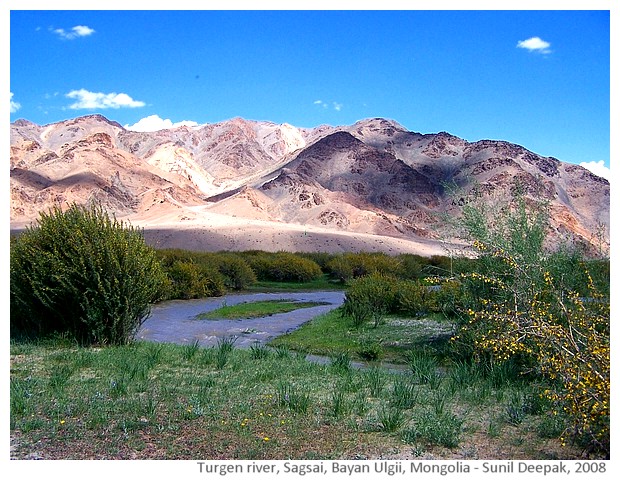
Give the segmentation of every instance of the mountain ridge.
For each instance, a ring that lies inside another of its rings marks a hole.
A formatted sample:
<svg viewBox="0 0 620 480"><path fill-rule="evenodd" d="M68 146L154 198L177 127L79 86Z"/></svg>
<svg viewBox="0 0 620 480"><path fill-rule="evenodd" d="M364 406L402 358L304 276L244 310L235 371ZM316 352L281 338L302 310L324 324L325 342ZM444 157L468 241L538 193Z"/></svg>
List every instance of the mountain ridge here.
<svg viewBox="0 0 620 480"><path fill-rule="evenodd" d="M370 244L373 249L395 249L438 253L455 239L442 218L446 215L457 215L461 204L474 193L489 201L511 197L517 180L528 195L541 197L548 202L551 215L551 237L557 243L569 232L586 246L609 246L609 182L579 166L534 153L517 144L499 140L467 141L446 132L431 134L413 133L392 119L368 118L350 125L307 128L239 118L194 127L182 126L154 132L133 132L97 113L42 126L21 118L11 124L11 229L23 228L52 206L98 201L118 216L151 232L194 229L192 245L200 249L237 248L268 242L265 237L291 232L286 241L272 248L310 249L308 231L331 240L321 246L333 249L360 248ZM262 237L248 243L230 233L228 243L209 244L207 232L235 231L238 236L250 235L251 229L244 232L241 220L259 222ZM450 183L463 193L454 199L445 188ZM354 235L371 235L366 243L351 240Z"/></svg>

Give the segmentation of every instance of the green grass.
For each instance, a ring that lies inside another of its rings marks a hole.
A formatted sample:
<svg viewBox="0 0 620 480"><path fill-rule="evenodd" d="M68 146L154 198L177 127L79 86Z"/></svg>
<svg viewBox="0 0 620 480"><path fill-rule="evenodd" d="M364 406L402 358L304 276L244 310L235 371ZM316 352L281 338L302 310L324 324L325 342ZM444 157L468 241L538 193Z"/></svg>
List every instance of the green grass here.
<svg viewBox="0 0 620 480"><path fill-rule="evenodd" d="M327 304L320 302L298 302L294 300L264 300L266 301L244 302L236 305L224 306L212 311L198 314L196 318L201 320L216 319L248 319L268 316L281 313L285 313L304 308L308 308Z"/></svg>
<svg viewBox="0 0 620 480"><path fill-rule="evenodd" d="M336 459L377 458L377 454L409 455L412 450L436 458L462 458L463 452L476 452L480 458L574 458L580 453L550 437L560 431L560 421L551 425L543 408L531 408L532 387L510 382L500 385L483 375L474 375L471 382L463 385L450 381L449 370L435 386L415 382L410 373L396 374L381 369L359 370L346 368L346 355L339 355L341 366L312 364L286 348L239 349L223 339L215 348L140 342L125 346L94 348L77 347L67 342L11 343L10 416L12 458L76 459ZM518 425L505 413L519 408Z"/></svg>
<svg viewBox="0 0 620 480"><path fill-rule="evenodd" d="M349 353L355 360L380 360L393 363L408 363L408 357L411 351L420 348L442 354L453 331L453 325L442 317L437 315L428 317L411 319L389 316L375 328L371 321L359 328L355 327L350 319L342 316L342 309L336 309L319 316L294 331L275 339L271 342L271 346L285 346L290 349L321 355L332 355L344 352Z"/></svg>
<svg viewBox="0 0 620 480"><path fill-rule="evenodd" d="M340 314L340 309L336 309L324 314L316 317L299 328L288 334L278 337L269 343L274 347L283 346L291 350L317 354L322 355L330 355L335 352L346 352L351 351L354 345L354 330L344 321L342 321Z"/></svg>

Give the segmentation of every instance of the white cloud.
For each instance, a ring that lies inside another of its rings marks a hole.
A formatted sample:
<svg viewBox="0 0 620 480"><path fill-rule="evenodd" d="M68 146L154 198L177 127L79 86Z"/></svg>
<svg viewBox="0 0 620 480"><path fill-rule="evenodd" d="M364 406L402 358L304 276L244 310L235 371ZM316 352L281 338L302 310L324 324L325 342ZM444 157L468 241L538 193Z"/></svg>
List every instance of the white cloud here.
<svg viewBox="0 0 620 480"><path fill-rule="evenodd" d="M172 128L180 126L195 126L199 125L197 122L184 120L184 121L174 123L169 119L163 119L156 115L151 115L141 119L133 125L125 125L125 129L140 132L149 132Z"/></svg>
<svg viewBox="0 0 620 480"><path fill-rule="evenodd" d="M78 25L71 28L70 31L66 31L60 27L51 31L64 39L71 40L75 39L75 38L88 36L96 32L95 30L87 26Z"/></svg>
<svg viewBox="0 0 620 480"><path fill-rule="evenodd" d="M103 109L112 108L116 109L121 108L135 108L145 106L145 102L134 100L128 95L124 93L109 93L91 92L84 89L70 91L64 96L78 100L67 108L74 109Z"/></svg>
<svg viewBox="0 0 620 480"><path fill-rule="evenodd" d="M582 162L579 165L587 169L591 172L598 176L606 179L609 181L611 177L610 168L606 167L603 160L598 161Z"/></svg>
<svg viewBox="0 0 620 480"><path fill-rule="evenodd" d="M321 100L316 100L312 103L319 106L321 106L325 109L329 109L330 105L329 103ZM334 102L330 103L334 110L339 111L343 108L343 104L334 101Z"/></svg>
<svg viewBox="0 0 620 480"><path fill-rule="evenodd" d="M531 38L517 42L517 48L523 48L529 50L530 52L534 52L546 54L551 52L550 48L551 44L545 41L538 37L531 37Z"/></svg>
<svg viewBox="0 0 620 480"><path fill-rule="evenodd" d="M14 113L21 108L21 107L20 103L13 101L13 95L14 95L11 91L10 93L10 113Z"/></svg>

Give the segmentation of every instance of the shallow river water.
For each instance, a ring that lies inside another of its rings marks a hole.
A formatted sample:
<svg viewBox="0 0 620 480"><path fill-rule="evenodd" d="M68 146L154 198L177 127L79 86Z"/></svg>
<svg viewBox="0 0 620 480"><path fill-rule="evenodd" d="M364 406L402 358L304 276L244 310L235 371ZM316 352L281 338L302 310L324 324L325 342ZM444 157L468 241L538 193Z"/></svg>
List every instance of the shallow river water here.
<svg viewBox="0 0 620 480"><path fill-rule="evenodd" d="M190 300L178 300L163 302L152 307L151 315L142 325L136 336L139 340L185 344L191 344L197 341L201 347L216 346L220 339L235 338L235 347L247 348L258 343L264 344L276 337L296 329L316 316L336 308L344 302L344 291L314 291L312 292L232 294L221 297ZM322 302L326 305L300 309L290 312L252 319L230 320L203 320L195 318L200 314L211 311L226 305L277 299L294 300L300 302ZM351 368L364 369L373 366L380 366L390 371L402 373L407 370L406 366L397 364L351 361ZM331 363L331 358L318 355L307 355L306 359L314 363L327 364Z"/></svg>
<svg viewBox="0 0 620 480"><path fill-rule="evenodd" d="M151 315L142 325L136 336L137 339L159 342L166 342L182 344L190 344L197 341L200 346L216 346L219 339L234 337L236 347L248 347L257 343L265 343L274 338L296 329L316 316L329 311L341 305L344 300L344 291L315 291L310 292L230 294L222 297L191 300L178 300L163 302L152 307ZM195 317L200 314L211 311L226 305L233 305L245 302L251 302L286 299L302 302L322 302L327 304L314 307L299 309L291 312L251 319L229 320L200 320Z"/></svg>

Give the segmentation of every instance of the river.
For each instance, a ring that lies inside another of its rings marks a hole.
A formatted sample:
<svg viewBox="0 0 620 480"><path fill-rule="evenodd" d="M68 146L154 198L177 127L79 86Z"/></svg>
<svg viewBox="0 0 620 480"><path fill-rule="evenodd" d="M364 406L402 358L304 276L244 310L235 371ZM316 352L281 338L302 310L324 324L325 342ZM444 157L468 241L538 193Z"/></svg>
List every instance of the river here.
<svg viewBox="0 0 620 480"><path fill-rule="evenodd" d="M182 344L191 344L196 342L204 347L217 345L219 339L234 337L236 347L246 348L257 343L264 344L276 337L296 329L306 322L317 316L336 308L344 303L344 291L312 291L310 292L296 292L232 294L221 297L190 300L173 300L154 305L151 310L151 314L138 331L136 338L141 340ZM238 303L285 299L303 302L320 302L326 304L314 307L303 308L286 313L251 319L229 320L200 320L195 317L200 314L211 311L226 305L230 306Z"/></svg>

